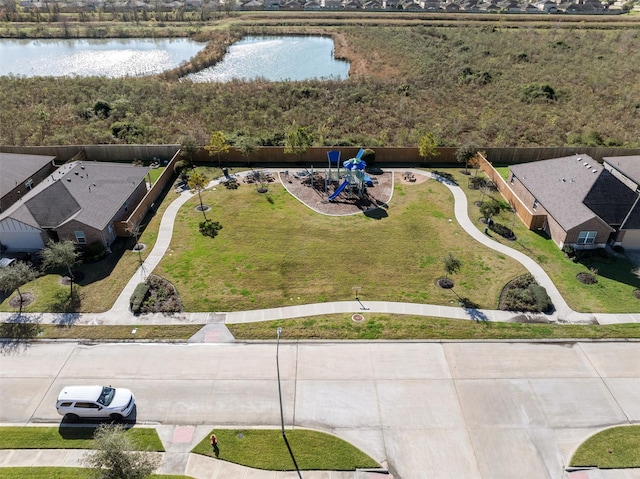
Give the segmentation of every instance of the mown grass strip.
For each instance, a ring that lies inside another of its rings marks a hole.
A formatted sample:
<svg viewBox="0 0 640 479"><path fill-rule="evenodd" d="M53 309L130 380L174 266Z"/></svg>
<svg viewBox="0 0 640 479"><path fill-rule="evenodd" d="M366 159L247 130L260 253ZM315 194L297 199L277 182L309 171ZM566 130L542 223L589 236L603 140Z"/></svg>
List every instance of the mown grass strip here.
<svg viewBox="0 0 640 479"><path fill-rule="evenodd" d="M219 459L258 469L283 471L295 469L280 429L215 429L220 451ZM354 470L358 468L374 468L379 466L372 458L350 444L334 436L317 431L294 429L285 432L297 464L300 470ZM208 435L191 452L213 457L213 452Z"/></svg>
<svg viewBox="0 0 640 479"><path fill-rule="evenodd" d="M93 449L93 435L97 426L64 426L58 427L24 427L12 426L0 427L0 449ZM130 437L138 449L163 452L164 448L155 428L135 428L126 429L126 434Z"/></svg>
<svg viewBox="0 0 640 479"><path fill-rule="evenodd" d="M237 340L276 339L276 328L282 327L282 339L298 340L303 339L357 340L517 340L556 339L609 339L640 338L640 325L633 323L609 325L578 325L556 324L511 323L449 319L420 316L368 313L364 312L365 321L353 322L350 314L336 314L256 323L228 324L228 328Z"/></svg>
<svg viewBox="0 0 640 479"><path fill-rule="evenodd" d="M571 466L597 467L602 469L613 468L635 468L640 467L640 425L609 428L596 434L585 441L578 449L571 460Z"/></svg>

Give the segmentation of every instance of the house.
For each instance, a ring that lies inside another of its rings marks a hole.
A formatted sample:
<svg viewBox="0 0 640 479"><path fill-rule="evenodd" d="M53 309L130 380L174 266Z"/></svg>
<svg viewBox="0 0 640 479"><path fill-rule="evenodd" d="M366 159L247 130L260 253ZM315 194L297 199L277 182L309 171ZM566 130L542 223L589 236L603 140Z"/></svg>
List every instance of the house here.
<svg viewBox="0 0 640 479"><path fill-rule="evenodd" d="M150 168L125 164L87 161L75 161L62 166L0 215L0 242L8 252L32 252L41 250L49 240L70 240L79 245L101 242L107 248L116 239L117 223L124 221L147 193L146 176Z"/></svg>
<svg viewBox="0 0 640 479"><path fill-rule="evenodd" d="M54 171L54 156L32 155L22 154L4 153L0 152L0 214L19 200Z"/></svg>
<svg viewBox="0 0 640 479"><path fill-rule="evenodd" d="M567 246L582 248L603 247L610 243L621 244L621 236L627 236L626 230L632 229L627 240L626 248L634 242L640 247L640 218L634 216L634 211L638 211L638 192L630 188L608 169L587 155L581 154L572 156L515 165L511 166L508 183L511 190L520 201L515 210L530 229L544 230L560 248Z"/></svg>
<svg viewBox="0 0 640 479"><path fill-rule="evenodd" d="M630 189L636 193L636 197L633 205L619 227L615 242L627 249L636 249L640 248L640 156L622 156L618 157L607 157L603 158L603 167Z"/></svg>

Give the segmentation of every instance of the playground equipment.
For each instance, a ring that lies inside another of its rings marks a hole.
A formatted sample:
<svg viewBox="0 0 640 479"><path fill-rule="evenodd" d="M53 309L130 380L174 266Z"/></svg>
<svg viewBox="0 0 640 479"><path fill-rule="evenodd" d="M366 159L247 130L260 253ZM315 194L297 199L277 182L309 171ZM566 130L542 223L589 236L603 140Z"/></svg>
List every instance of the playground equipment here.
<svg viewBox="0 0 640 479"><path fill-rule="evenodd" d="M344 180L328 198L328 201L332 201L337 197L349 186L351 194L356 193L358 198L363 195L366 178L371 181L365 174L366 163L361 158L365 150L361 148L355 157L344 162L343 165L345 172ZM340 151L328 151L329 165L329 169L326 182L331 181L331 171L332 161L337 163L338 172L337 179L340 179L340 166L339 168L340 155Z"/></svg>

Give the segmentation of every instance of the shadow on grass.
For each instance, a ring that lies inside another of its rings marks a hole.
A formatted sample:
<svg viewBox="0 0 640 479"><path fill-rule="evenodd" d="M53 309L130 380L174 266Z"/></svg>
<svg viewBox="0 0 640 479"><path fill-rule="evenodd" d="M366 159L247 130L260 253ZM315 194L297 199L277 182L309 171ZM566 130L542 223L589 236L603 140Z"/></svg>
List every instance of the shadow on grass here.
<svg viewBox="0 0 640 479"><path fill-rule="evenodd" d="M4 355L13 354L27 349L31 343L32 339L36 338L40 330L39 325L43 316L31 314L27 315L14 313L4 322L0 324L0 354Z"/></svg>
<svg viewBox="0 0 640 479"><path fill-rule="evenodd" d="M49 311L56 313L57 321L54 318L54 322L61 324L73 324L77 318L77 315L80 310L82 302L82 296L77 289L73 289L71 293L66 289L55 292L49 307ZM76 315L76 319L72 318Z"/></svg>
<svg viewBox="0 0 640 479"><path fill-rule="evenodd" d="M583 265L589 271L593 270L597 276L607 278L617 282L640 288L640 279L635 272L636 268L635 264L630 261L625 257L616 256L603 249L598 249L594 250L584 250L571 259L576 263Z"/></svg>

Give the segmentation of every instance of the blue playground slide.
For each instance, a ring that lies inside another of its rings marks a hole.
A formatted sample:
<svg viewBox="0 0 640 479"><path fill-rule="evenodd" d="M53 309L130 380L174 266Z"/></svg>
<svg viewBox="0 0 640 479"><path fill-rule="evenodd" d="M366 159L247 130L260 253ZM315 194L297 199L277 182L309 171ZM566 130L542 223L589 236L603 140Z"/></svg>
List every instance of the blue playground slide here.
<svg viewBox="0 0 640 479"><path fill-rule="evenodd" d="M335 191L332 195L328 197L328 200L331 201L337 197L346 187L349 183L348 179L347 181L346 179Z"/></svg>

